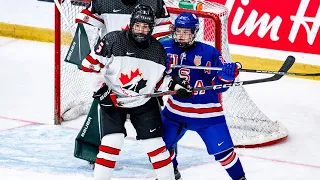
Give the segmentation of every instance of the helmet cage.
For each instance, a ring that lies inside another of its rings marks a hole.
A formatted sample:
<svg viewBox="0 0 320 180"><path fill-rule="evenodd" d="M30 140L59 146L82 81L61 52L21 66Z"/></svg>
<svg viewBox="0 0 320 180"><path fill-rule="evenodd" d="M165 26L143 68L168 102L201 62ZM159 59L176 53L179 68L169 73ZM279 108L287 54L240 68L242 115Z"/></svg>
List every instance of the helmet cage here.
<svg viewBox="0 0 320 180"><path fill-rule="evenodd" d="M153 30L155 23L155 15L153 9L149 6L141 5L137 5L133 12L131 16L130 23L129 31L131 32L134 39L138 42L142 42L148 40L152 35ZM138 22L145 23L149 25L149 28L150 30L148 34L138 33L134 32L133 29L135 23L137 23Z"/></svg>
<svg viewBox="0 0 320 180"><path fill-rule="evenodd" d="M195 14L189 13L181 13L176 19L174 24L173 33L173 37L178 44L180 48L185 48L191 45L195 42L196 35L199 29L199 22L198 18ZM192 34L191 38L190 38L189 42L178 42L176 30L178 29L176 28L181 28L190 29Z"/></svg>

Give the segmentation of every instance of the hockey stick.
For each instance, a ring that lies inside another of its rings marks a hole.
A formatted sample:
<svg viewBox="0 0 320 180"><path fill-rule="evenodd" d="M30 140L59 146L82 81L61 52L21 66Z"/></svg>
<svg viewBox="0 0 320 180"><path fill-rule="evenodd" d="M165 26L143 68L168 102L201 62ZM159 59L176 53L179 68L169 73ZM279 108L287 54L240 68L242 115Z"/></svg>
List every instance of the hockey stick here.
<svg viewBox="0 0 320 180"><path fill-rule="evenodd" d="M193 89L193 91L210 90L214 90L218 89L225 88L240 86L259 83L275 81L281 79L283 76L283 74L275 74L274 76L267 78L258 79L234 82L229 84L223 84L207 86L199 87ZM147 94L143 94L131 97L117 98L117 101L119 104L128 103L137 99L138 98L146 98L163 96L168 95L173 95L177 93L177 91L165 91L163 92L151 93ZM295 61L295 59L292 55L287 57L279 71L280 72L286 72L291 68Z"/></svg>
<svg viewBox="0 0 320 180"><path fill-rule="evenodd" d="M239 69L239 72L259 73L271 74L284 75L302 76L320 76L320 73L296 73L292 72L274 71L264 70L246 69ZM200 66L196 66L178 65L171 65L171 68L181 68L196 69L211 70L215 70L219 71L223 69L220 67L212 67Z"/></svg>

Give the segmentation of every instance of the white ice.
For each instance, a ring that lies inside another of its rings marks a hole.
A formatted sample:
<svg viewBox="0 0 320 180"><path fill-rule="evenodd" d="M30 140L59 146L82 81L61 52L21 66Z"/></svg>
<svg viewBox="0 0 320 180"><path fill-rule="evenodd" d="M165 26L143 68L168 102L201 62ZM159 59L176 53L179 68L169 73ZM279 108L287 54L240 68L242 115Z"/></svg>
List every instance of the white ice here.
<svg viewBox="0 0 320 180"><path fill-rule="evenodd" d="M242 161L248 180L287 180L320 179L320 157L319 153L320 131L320 111L319 102L320 82L309 80L285 77L275 82L247 86L246 88L250 96L270 119L279 120L289 131L289 137L285 142L267 147L251 149L236 149ZM72 128L75 134L82 124L83 118L63 124L63 127L57 126L46 126L53 124L53 100L54 74L53 44L5 38L0 38L0 53L1 65L0 76L0 149L10 149L13 143L25 147L34 145L29 142L50 143L41 141L42 135L46 129L40 130L30 129L34 125L38 123L44 124L43 128L53 128L61 132L66 132ZM204 153L204 145L198 136L193 133L189 133L181 140L180 145L186 148L180 151L187 151L188 147L200 149L198 155L196 149L193 153L200 158L207 159L207 163L187 162L195 164L190 167L183 167L184 161L179 162L182 164L181 172L184 180L190 180L229 179L223 168ZM92 179L92 172L86 168L86 174L50 173L44 170L51 167L45 167L33 171L28 168L20 168L12 166L7 166L3 154L12 153L12 157L21 156L22 151L11 149L11 152L0 152L0 180L31 179L56 179L65 180L74 179L81 180ZM152 175L145 178L136 178L128 177L124 174L113 179L154 179ZM28 133L35 134L35 141L26 140ZM134 137L135 133L129 124L129 137ZM66 136L65 143L73 142L72 136ZM255 74L245 75L241 74L243 78L255 78ZM59 164L59 159L54 159L55 164L62 167L66 164ZM44 156L43 161L49 161L54 157ZM5 141L9 138L13 139L12 143ZM128 142L136 142L129 138ZM50 150L43 147L42 151ZM30 158L25 160L30 163ZM64 138L63 134L57 134ZM28 166L33 167L32 162ZM69 158L73 158L71 153ZM30 131L23 130L28 128ZM117 172L121 174L121 170Z"/></svg>

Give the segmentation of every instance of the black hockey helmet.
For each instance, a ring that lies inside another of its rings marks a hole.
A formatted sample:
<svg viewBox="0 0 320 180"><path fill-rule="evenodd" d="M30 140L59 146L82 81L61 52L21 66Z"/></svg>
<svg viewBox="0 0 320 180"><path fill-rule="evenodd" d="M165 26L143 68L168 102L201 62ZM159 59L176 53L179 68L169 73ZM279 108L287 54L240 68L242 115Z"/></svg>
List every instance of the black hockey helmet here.
<svg viewBox="0 0 320 180"><path fill-rule="evenodd" d="M155 23L155 14L151 6L145 5L140 4L136 6L131 15L130 22L130 28L129 30L133 37L137 42L142 42L147 40L151 37L152 33ZM135 33L132 31L133 27L136 22L139 22L146 23L149 25L150 31L147 35L140 33Z"/></svg>

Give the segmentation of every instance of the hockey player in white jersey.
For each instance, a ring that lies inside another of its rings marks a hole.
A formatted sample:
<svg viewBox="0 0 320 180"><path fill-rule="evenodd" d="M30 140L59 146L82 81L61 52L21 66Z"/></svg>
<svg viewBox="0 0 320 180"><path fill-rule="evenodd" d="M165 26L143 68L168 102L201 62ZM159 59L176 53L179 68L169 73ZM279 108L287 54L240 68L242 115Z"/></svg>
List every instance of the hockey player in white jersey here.
<svg viewBox="0 0 320 180"><path fill-rule="evenodd" d="M188 129L197 132L205 143L208 153L214 156L215 160L219 162L225 169L229 176L234 180L246 180L245 175L240 160L234 151L233 144L220 101L219 94L227 90L227 88L222 89L212 90L194 92L193 97L185 99L180 99L173 95L169 97L166 105L162 112L163 116L163 121L165 133L164 139L168 149L175 148L178 142ZM186 79L192 87L209 86L215 84L223 84L232 83L239 73L237 63L226 63L218 50L212 46L194 40L199 28L199 22L198 18L195 14L187 13L182 13L175 19L174 28L173 40L168 40L161 42L166 50L169 57L168 64L168 73L179 76ZM198 70L184 68L178 69L170 69L171 64L194 66L222 67L222 71ZM178 163L176 158L173 159L174 170L176 175L180 174L177 169ZM182 176L176 176L176 180Z"/></svg>
<svg viewBox="0 0 320 180"><path fill-rule="evenodd" d="M153 37L163 39L172 33L171 32L172 24L169 19L169 14L163 0L92 0L88 8L83 9L77 16L76 22L99 28L99 32L100 36L95 33L95 37L97 36L100 38L104 37L105 34L109 32L121 30L127 30L129 26L130 17L133 10L138 4L143 4L148 5L152 7L155 13L155 24L154 28L152 32ZM81 69L86 72L92 72L91 74L87 73L86 78L88 78L89 82L92 92L96 92L101 86L106 81L100 72L100 68L96 69L95 67L97 62L89 58L85 58L80 64ZM92 164L94 162L92 157L96 155L95 151L88 150L86 145L79 146L75 146L75 152L86 152L90 151L90 156L86 156L84 159L88 161ZM84 143L85 142L82 138L81 141L75 140L78 142ZM88 122L89 121L90 113L87 117ZM84 128L87 121L83 124L83 128ZM83 157L82 153L81 155L75 157ZM94 38L91 35L90 38ZM102 63L100 67L103 67ZM96 144L100 144L99 142Z"/></svg>
<svg viewBox="0 0 320 180"><path fill-rule="evenodd" d="M90 25L99 28L99 35L98 37L102 38L106 33L119 30L126 30L129 28L129 24L126 22L129 22L130 16L134 8L139 4L147 5L152 7L154 11L156 16L155 25L153 32L153 36L159 40L162 39L166 39L171 33L172 28L172 24L169 18L170 16L168 11L163 0L92 0L91 5L89 8L84 9L77 15L76 22ZM96 75L89 75L92 82L91 88L95 91L100 87L103 82L103 78L98 74ZM81 69L87 72L96 72L90 68L92 64L86 63L87 64L82 64Z"/></svg>
<svg viewBox="0 0 320 180"><path fill-rule="evenodd" d="M89 54L86 59L93 64L92 70L99 71L103 74L106 83L95 93L93 97L98 100L100 105L101 131L102 139L98 154L95 161L94 178L97 180L107 180L111 179L113 170L121 150L126 134L125 123L127 114L131 116L131 121L137 133L137 139L141 141L143 149L147 154L159 180L175 180L174 173L170 155L162 138L163 132L161 115L157 99L153 98L139 98L127 103L123 102L119 105L116 101L118 97L128 97L140 94L153 93L157 88L164 89L178 90L177 97L184 98L190 97L191 92L187 83L178 77L172 78L164 73L166 68L166 53L162 45L151 35L153 30L155 16L151 6L139 5L133 10L130 21L129 30L119 31L114 31L106 34L97 44L94 51Z"/></svg>

